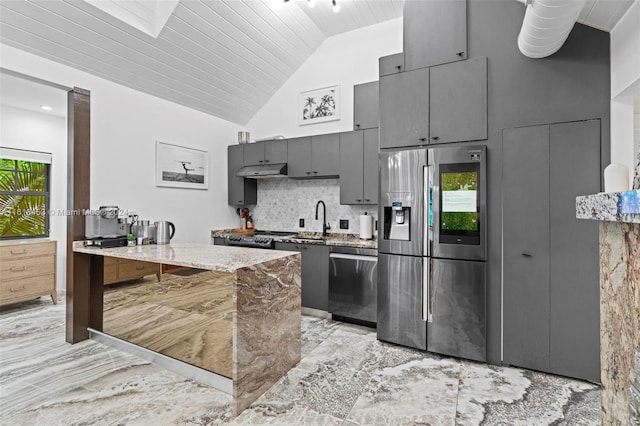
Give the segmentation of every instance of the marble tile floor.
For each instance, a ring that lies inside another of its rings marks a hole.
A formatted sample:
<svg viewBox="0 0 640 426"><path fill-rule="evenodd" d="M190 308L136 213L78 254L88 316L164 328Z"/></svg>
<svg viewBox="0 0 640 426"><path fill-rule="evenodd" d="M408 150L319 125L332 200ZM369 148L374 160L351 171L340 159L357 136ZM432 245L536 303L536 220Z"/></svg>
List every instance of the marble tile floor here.
<svg viewBox="0 0 640 426"><path fill-rule="evenodd" d="M303 317L303 353L301 362L238 417L232 418L230 396L172 373L138 358L92 341L69 346L64 340L64 301L55 306L45 298L0 309L0 425L263 425L600 425L600 389L593 384L521 369L494 366L437 356L376 341L374 330L314 317Z"/></svg>

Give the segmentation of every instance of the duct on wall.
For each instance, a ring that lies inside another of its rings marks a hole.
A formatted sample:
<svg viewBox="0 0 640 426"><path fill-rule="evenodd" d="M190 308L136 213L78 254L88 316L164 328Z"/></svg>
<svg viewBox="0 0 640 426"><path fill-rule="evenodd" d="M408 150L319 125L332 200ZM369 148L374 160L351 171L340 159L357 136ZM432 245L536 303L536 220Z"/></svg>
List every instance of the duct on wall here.
<svg viewBox="0 0 640 426"><path fill-rule="evenodd" d="M532 58L543 58L551 55L561 48L570 33L586 2L585 0L526 0L527 7L521 30L518 37L518 47L525 56Z"/></svg>

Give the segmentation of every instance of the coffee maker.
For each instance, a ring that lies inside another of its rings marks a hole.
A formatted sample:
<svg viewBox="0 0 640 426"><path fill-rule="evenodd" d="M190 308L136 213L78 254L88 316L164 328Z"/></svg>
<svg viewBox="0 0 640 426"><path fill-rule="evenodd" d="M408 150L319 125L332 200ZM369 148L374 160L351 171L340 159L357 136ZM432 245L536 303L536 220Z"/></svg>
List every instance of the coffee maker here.
<svg viewBox="0 0 640 426"><path fill-rule="evenodd" d="M129 228L126 218L119 218L119 206L100 206L99 211L91 211L85 218L85 245L89 246L112 247L124 246L127 245L127 236Z"/></svg>

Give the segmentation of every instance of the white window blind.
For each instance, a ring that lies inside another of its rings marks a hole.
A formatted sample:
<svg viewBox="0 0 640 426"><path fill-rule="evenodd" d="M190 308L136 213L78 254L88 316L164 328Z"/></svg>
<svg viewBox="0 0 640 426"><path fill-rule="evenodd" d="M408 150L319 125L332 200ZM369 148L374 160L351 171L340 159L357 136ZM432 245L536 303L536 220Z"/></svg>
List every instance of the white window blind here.
<svg viewBox="0 0 640 426"><path fill-rule="evenodd" d="M50 153L35 151L16 149L14 148L0 147L0 158L15 160L20 160L24 161L37 162L47 164L52 164L52 154Z"/></svg>

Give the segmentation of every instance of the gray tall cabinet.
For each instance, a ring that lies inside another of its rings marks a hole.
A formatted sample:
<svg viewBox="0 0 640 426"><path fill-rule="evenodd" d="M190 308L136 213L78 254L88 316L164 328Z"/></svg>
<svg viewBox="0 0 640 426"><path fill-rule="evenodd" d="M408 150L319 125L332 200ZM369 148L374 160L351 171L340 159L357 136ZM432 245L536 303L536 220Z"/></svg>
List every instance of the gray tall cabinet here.
<svg viewBox="0 0 640 426"><path fill-rule="evenodd" d="M228 204L238 206L256 204L257 200L257 182L253 179L246 179L242 177L237 177L236 172L245 165L244 156L244 150L243 145L230 145L228 148L227 169L228 167Z"/></svg>
<svg viewBox="0 0 640 426"><path fill-rule="evenodd" d="M599 331L598 230L596 222L575 219L575 196L600 192L600 119L508 129L503 130L502 150L503 222L503 334L504 363L599 382Z"/></svg>

